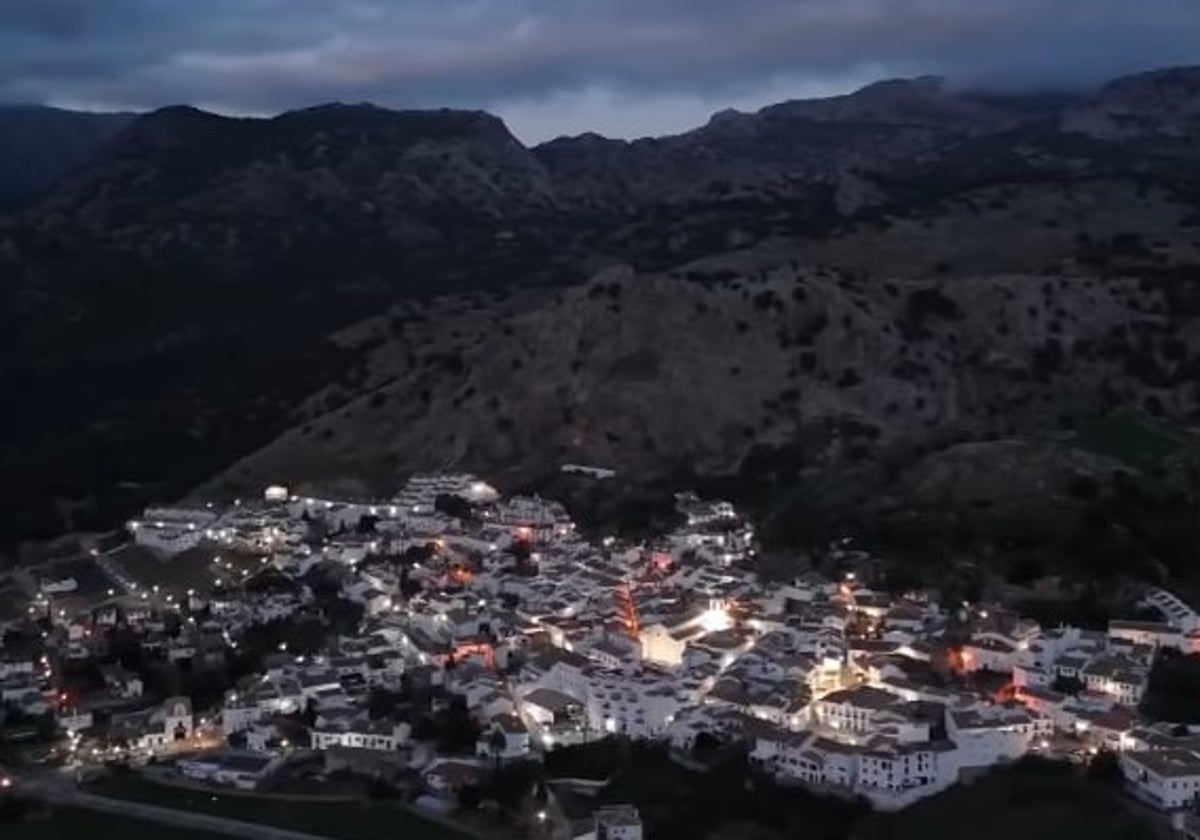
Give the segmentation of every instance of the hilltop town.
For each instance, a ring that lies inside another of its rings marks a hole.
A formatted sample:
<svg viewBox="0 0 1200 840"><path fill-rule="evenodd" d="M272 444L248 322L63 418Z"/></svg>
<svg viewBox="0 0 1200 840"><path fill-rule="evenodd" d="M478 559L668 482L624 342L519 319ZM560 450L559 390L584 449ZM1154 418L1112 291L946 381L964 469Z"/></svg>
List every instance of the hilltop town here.
<svg viewBox="0 0 1200 840"><path fill-rule="evenodd" d="M677 495L678 527L645 544L582 537L562 504L535 497L507 497L472 475L414 476L393 498L372 501L298 496L276 485L260 499L147 509L118 544L96 544L68 578L42 577L24 615L8 615L1 672L7 729L22 721L41 727L54 759L83 778L97 764L152 762L158 781L268 790L316 755L321 770L411 782L413 797L439 814L452 813L499 768L605 738L659 741L686 762L705 750L737 745L780 783L868 801L877 810L897 810L1029 754L1079 763L1114 759L1131 792L1159 810L1180 811L1200 793L1200 736L1138 714L1157 656L1200 651L1200 614L1165 589L1146 589L1143 606L1159 620L1111 621L1107 631L1042 626L997 604L942 603L934 591L890 593L871 587L871 556L845 541L829 548L836 575L809 572L772 584L757 575L755 530L730 503ZM610 473L576 468L599 482Z"/></svg>

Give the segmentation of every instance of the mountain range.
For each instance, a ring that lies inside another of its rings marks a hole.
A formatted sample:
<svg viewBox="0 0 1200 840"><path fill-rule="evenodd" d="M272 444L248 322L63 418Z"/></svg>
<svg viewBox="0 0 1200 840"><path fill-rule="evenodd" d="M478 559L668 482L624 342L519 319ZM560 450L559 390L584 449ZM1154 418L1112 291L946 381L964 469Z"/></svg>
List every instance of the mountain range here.
<svg viewBox="0 0 1200 840"><path fill-rule="evenodd" d="M811 473L890 459L898 476L950 448L1019 438L1032 446L1120 407L1177 430L1196 422L1200 373L1200 68L1178 68L1121 79L1084 96L975 93L932 78L880 82L850 95L721 114L685 135L627 142L586 135L525 148L496 117L478 111L392 111L367 105L326 105L265 119L235 119L177 106L138 116L73 115L35 109L0 110L0 197L12 210L0 220L0 323L15 349L0 362L0 387L14 398L0 423L0 467L11 480L0 496L9 540L110 523L144 500L182 494L208 479L207 489L243 490L267 479L317 484L343 478L380 493L409 470L454 466L528 483L563 460L595 461L650 480L684 471L733 476L765 452L799 459Z"/></svg>
<svg viewBox="0 0 1200 840"><path fill-rule="evenodd" d="M37 198L63 176L91 162L102 147L135 118L133 114L75 112L41 106L0 105L0 137L3 141L0 151L0 211L15 209Z"/></svg>

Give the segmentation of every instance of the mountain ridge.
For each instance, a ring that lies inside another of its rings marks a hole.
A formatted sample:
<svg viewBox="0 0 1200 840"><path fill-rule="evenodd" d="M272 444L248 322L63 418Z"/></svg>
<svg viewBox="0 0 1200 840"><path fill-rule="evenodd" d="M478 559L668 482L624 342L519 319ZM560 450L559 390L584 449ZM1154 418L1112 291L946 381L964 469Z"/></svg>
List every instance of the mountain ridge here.
<svg viewBox="0 0 1200 840"><path fill-rule="evenodd" d="M75 171L33 205L0 220L0 323L15 349L0 361L0 388L23 397L0 421L3 471L14 477L2 501L21 532L60 529L64 508L87 521L113 521L134 500L116 496L98 502L96 488L137 486L136 499L176 495L293 428L299 405L362 368L370 348L331 345L328 336L410 300L470 293L485 311L516 291L576 286L606 267L628 264L639 277L667 274L705 284L794 263L870 284L1011 274L1108 280L1124 277L1187 289L1196 260L1200 145L1190 142L1196 95L1188 68L1167 84L1158 76L1126 80L1085 100L969 93L935 81L889 82L834 100L774 105L752 115L728 114L682 135L628 142L586 135L527 148L492 114L456 110L396 112L364 105L319 106L270 118L228 118L182 107L163 110L125 125L90 165ZM748 453L742 443L726 446L697 409L695 445L676 454L718 469ZM682 294L653 301L667 319L697 302ZM509 416L515 428L548 423L546 411ZM651 393L629 411L670 412ZM1191 409L1159 395L1162 410L1182 419ZM631 347L619 366L627 371L650 359ZM608 368L588 371L583 386L603 387ZM1042 329L1029 313L1010 324L1014 331ZM1135 105L1149 110L1134 121L1114 118ZM449 408L435 413L439 426L457 427ZM655 434L660 448L690 436ZM887 369L859 372L885 383ZM624 435L633 463L644 456ZM1057 399L1044 382L1035 397ZM480 330L502 329L484 318Z"/></svg>

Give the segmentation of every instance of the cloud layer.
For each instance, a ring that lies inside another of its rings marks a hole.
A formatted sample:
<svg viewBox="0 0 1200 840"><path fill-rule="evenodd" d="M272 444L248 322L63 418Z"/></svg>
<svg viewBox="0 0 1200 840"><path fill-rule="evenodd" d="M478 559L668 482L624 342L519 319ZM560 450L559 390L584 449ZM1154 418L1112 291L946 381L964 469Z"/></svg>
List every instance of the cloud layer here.
<svg viewBox="0 0 1200 840"><path fill-rule="evenodd" d="M526 141L590 129L625 136L680 130L722 107L751 107L790 97L840 92L880 76L938 73L968 84L1012 87L1089 85L1126 72L1200 61L1200 0L639 0L101 0L3 0L0 4L0 101L43 101L76 106L142 108L184 102L236 113L267 113L327 101L370 101L397 107L462 106L497 110Z"/></svg>

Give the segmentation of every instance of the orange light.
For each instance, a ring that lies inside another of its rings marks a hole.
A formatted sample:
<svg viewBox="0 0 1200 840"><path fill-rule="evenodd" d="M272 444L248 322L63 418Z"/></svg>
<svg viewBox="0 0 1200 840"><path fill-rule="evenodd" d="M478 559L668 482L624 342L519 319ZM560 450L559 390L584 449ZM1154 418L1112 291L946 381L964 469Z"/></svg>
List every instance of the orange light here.
<svg viewBox="0 0 1200 840"><path fill-rule="evenodd" d="M638 640L640 629L640 622L632 592L632 586L627 582L620 588L619 593L624 614L624 622L626 630L634 640Z"/></svg>

